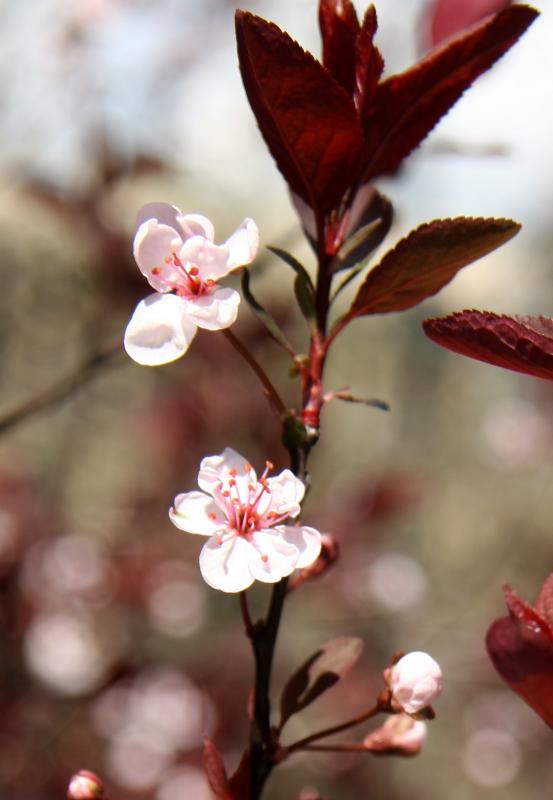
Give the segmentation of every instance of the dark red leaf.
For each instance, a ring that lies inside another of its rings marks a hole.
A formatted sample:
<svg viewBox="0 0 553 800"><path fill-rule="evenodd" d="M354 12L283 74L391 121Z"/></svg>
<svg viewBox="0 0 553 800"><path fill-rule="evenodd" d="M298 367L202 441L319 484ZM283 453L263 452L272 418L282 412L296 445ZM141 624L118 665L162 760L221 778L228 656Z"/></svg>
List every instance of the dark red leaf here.
<svg viewBox="0 0 553 800"><path fill-rule="evenodd" d="M552 573L544 583L538 595L535 605L536 610L539 614L548 624L551 630L553 630L553 575Z"/></svg>
<svg viewBox="0 0 553 800"><path fill-rule="evenodd" d="M424 331L432 340L444 347L457 353L497 366L548 380L553 380L553 321L547 318L514 317L487 312L466 310L447 317L427 320L423 324Z"/></svg>
<svg viewBox="0 0 553 800"><path fill-rule="evenodd" d="M215 796L216 800L234 800L233 795L231 793L223 761L221 756L214 743L209 737L204 736L203 763L208 782Z"/></svg>
<svg viewBox="0 0 553 800"><path fill-rule="evenodd" d="M335 206L356 173L361 145L361 130L353 102L322 65L275 25L246 12L237 11L236 26L240 67L245 88L262 134L279 168L291 189L321 215Z"/></svg>
<svg viewBox="0 0 553 800"><path fill-rule="evenodd" d="M460 269L489 253L514 236L521 227L510 219L462 218L439 220L423 225L413 231L396 245L369 274L359 290L348 315L351 318L362 315L404 310L417 304L438 291L451 280Z"/></svg>
<svg viewBox="0 0 553 800"><path fill-rule="evenodd" d="M367 122L367 139L364 149L364 180L379 175L394 172L402 161L427 135L439 120L455 103L470 85L512 46L538 15L537 11L525 5L514 5L487 19L434 51L411 69L397 76L393 76L379 84Z"/></svg>
<svg viewBox="0 0 553 800"><path fill-rule="evenodd" d="M250 775L250 761L249 752L247 749L242 756L237 768L229 780L229 786L231 790L232 797L236 800L242 800L249 797Z"/></svg>
<svg viewBox="0 0 553 800"><path fill-rule="evenodd" d="M425 10L422 22L426 47L433 47L478 22L485 17L503 10L511 5L511 0L433 0Z"/></svg>
<svg viewBox="0 0 553 800"><path fill-rule="evenodd" d="M319 9L319 23L323 45L323 64L333 77L346 91L352 97L355 86L355 46L359 29L359 24L356 12L350 0L320 0Z"/></svg>
<svg viewBox="0 0 553 800"><path fill-rule="evenodd" d="M328 642L316 652L297 670L293 673L284 688L281 699L281 727L292 716L308 706L347 674L357 661L361 654L363 647L362 640L356 637L342 636Z"/></svg>
<svg viewBox="0 0 553 800"><path fill-rule="evenodd" d="M496 620L489 628L486 638L487 650L496 669L505 682L535 710L549 726L553 727L553 633L546 620L539 613L539 609L525 602L507 586L505 592L507 604L511 613L510 617ZM551 593L552 575L542 588L542 592Z"/></svg>
<svg viewBox="0 0 553 800"><path fill-rule="evenodd" d="M380 52L375 46L373 41L377 28L377 19L375 7L371 4L366 11L361 30L358 37L356 47L356 75L354 99L363 126L366 130L374 95L384 68L384 61Z"/></svg>

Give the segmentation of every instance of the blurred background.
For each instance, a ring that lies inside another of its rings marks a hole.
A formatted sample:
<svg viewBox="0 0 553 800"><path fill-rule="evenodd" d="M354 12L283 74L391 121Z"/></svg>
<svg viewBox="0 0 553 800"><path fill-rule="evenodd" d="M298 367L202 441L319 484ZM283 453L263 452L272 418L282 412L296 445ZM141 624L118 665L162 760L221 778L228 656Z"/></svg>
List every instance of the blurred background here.
<svg viewBox="0 0 553 800"><path fill-rule="evenodd" d="M235 598L207 589L197 569L198 539L177 532L166 516L175 493L195 488L199 459L231 445L259 466L269 457L279 468L287 464L277 429L254 378L222 336L199 334L185 360L157 369L140 368L121 352L122 333L136 302L150 291L131 258L135 213L146 201L163 200L210 217L222 242L246 215L257 220L263 243L284 247L313 267L281 179L264 147L241 86L234 46L233 4L222 0L36 0L0 2L0 231L2 274L0 323L0 797L12 800L55 800L64 796L69 776L83 767L103 775L112 800L210 798L201 767L202 735L212 735L232 768L244 743L252 663ZM337 341L327 377L328 389L349 386L354 394L387 401L391 412L335 402L324 411L322 438L311 459L312 485L304 520L339 538L343 558L331 572L290 598L279 643L275 687L324 641L341 634L360 635L367 641L365 655L349 679L289 726L291 739L365 710L380 686L380 673L396 650L428 649L444 668L446 688L423 752L416 760L300 756L277 771L266 800L293 799L308 785L335 800L417 800L543 797L553 793L552 733L543 722L501 684L485 654L483 638L490 621L504 613L500 586L507 581L530 601L552 569L553 392L549 384L457 357L425 340L420 320L464 308L552 315L553 105L551 101L553 0L541 0L542 15L514 49L464 97L398 175L377 184L393 200L396 220L383 249L423 221L456 215L512 216L524 225L515 241L460 275L439 296L406 313L356 321ZM380 5L378 42L391 74L410 65L424 50L430 10L426 0L388 0ZM307 346L303 324L289 302L292 273L264 249L252 271L252 287L301 352ZM319 53L316 0L257 0L247 8L278 23L310 50ZM235 331L263 363L292 406L299 400L287 363L244 304ZM268 595L263 586L253 592L261 612Z"/></svg>

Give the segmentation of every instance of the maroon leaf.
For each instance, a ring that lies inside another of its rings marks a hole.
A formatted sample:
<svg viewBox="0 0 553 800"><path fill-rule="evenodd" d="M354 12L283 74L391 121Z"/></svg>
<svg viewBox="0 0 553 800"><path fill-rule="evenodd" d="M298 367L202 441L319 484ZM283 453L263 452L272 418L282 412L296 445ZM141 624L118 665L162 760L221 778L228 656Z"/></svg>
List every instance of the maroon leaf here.
<svg viewBox="0 0 553 800"><path fill-rule="evenodd" d="M463 30L473 25L485 17L503 10L511 5L511 0L433 0L425 11L423 22L425 37L428 47L432 47L453 36Z"/></svg>
<svg viewBox="0 0 553 800"><path fill-rule="evenodd" d="M249 797L250 775L250 759L249 752L247 749L243 754L236 770L229 780L229 786L231 791L232 797L238 800Z"/></svg>
<svg viewBox="0 0 553 800"><path fill-rule="evenodd" d="M338 83L352 96L355 88L355 46L359 29L359 24L356 12L350 0L320 0L319 9L319 23L323 45L323 64Z"/></svg>
<svg viewBox="0 0 553 800"><path fill-rule="evenodd" d="M384 61L380 52L375 46L373 41L377 28L377 19L375 7L371 4L366 11L361 30L356 43L356 75L354 99L363 126L366 131L369 114L376 89L384 68Z"/></svg>
<svg viewBox="0 0 553 800"><path fill-rule="evenodd" d="M520 599L508 586L505 595L512 616L496 620L490 627L486 637L487 650L496 669L505 682L530 705L549 726L553 727L553 633L545 620L538 614L537 610Z"/></svg>
<svg viewBox="0 0 553 800"><path fill-rule="evenodd" d="M349 319L361 315L404 310L413 306L437 292L452 279L460 269L489 253L514 236L521 227L509 219L461 218L437 220L419 227L398 243L369 274L359 290L348 315Z"/></svg>
<svg viewBox="0 0 553 800"><path fill-rule="evenodd" d="M426 136L440 119L454 104L468 87L512 46L538 15L537 11L525 5L515 5L500 12L435 50L411 69L399 75L390 77L378 86L366 125L367 139L364 149L364 180L395 171L401 162Z"/></svg>
<svg viewBox="0 0 553 800"><path fill-rule="evenodd" d="M553 631L553 573L545 581L539 593L535 604L535 608L538 613L547 623Z"/></svg>
<svg viewBox="0 0 553 800"><path fill-rule="evenodd" d="M204 736L203 761L204 769L210 786L215 796L216 800L234 800L233 795L231 793L224 765L222 758L213 741L208 736Z"/></svg>
<svg viewBox="0 0 553 800"><path fill-rule="evenodd" d="M281 700L281 728L293 714L297 713L313 702L321 695L347 674L357 661L361 654L363 647L363 641L356 637L342 636L328 642L310 657L290 678L284 688Z"/></svg>
<svg viewBox="0 0 553 800"><path fill-rule="evenodd" d="M262 134L279 168L291 189L321 215L335 206L356 173L361 144L361 131L353 102L322 65L275 25L246 12L237 11L236 26L240 67L245 88Z"/></svg>
<svg viewBox="0 0 553 800"><path fill-rule="evenodd" d="M447 317L427 320L422 325L428 337L442 346L457 353L497 366L548 380L553 380L553 321L544 317L514 317L487 312L465 310Z"/></svg>

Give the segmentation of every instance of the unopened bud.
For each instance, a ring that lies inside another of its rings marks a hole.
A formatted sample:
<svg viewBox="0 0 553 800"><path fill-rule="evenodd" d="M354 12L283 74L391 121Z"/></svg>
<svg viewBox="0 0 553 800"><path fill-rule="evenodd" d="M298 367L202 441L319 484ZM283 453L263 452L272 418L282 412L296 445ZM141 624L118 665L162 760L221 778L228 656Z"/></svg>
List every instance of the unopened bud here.
<svg viewBox="0 0 553 800"><path fill-rule="evenodd" d="M68 788L67 795L68 800L107 800L102 781L93 773L87 770L81 770L71 778Z"/></svg>
<svg viewBox="0 0 553 800"><path fill-rule="evenodd" d="M305 582L324 575L337 560L339 556L339 546L337 540L329 534L322 533L321 536L321 549L318 557L312 564L305 568L299 569L291 579L289 585L289 589L295 589Z"/></svg>
<svg viewBox="0 0 553 800"><path fill-rule="evenodd" d="M406 714L398 714L388 718L384 724L365 738L363 743L367 749L374 753L391 754L410 756L418 754L426 737L427 727L425 722L414 719Z"/></svg>
<svg viewBox="0 0 553 800"><path fill-rule="evenodd" d="M419 651L415 651L407 654L385 672L385 679L392 693L392 700L399 706L398 710L402 710L409 714L416 714L431 704L441 693L443 686L442 672L439 665L429 654Z"/></svg>

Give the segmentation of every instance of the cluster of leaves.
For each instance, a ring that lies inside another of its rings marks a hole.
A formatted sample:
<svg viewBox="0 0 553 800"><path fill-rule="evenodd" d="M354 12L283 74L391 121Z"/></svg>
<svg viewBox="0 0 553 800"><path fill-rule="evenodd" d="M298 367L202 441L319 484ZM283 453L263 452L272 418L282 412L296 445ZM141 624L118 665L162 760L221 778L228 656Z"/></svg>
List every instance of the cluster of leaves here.
<svg viewBox="0 0 553 800"><path fill-rule="evenodd" d="M406 72L383 79L384 60L374 41L377 28L376 8L370 5L360 23L351 1L321 0L318 13L324 51L321 63L274 24L247 12L237 11L236 25L240 66L247 95L268 148L287 183L306 234L318 257L319 269L317 284L304 280L304 287L312 296L313 315L324 330L329 301L324 292L338 271L350 270L338 291L360 272L370 255L388 233L392 218L391 203L370 185L377 176L393 174L472 83L508 50L534 20L538 12L524 4L503 8L436 48ZM430 222L414 230L374 267L361 286L347 314L338 322L335 333L357 316L406 310L439 291L461 269L513 237L519 226L508 220L460 218ZM300 303L304 315L307 304Z"/></svg>

